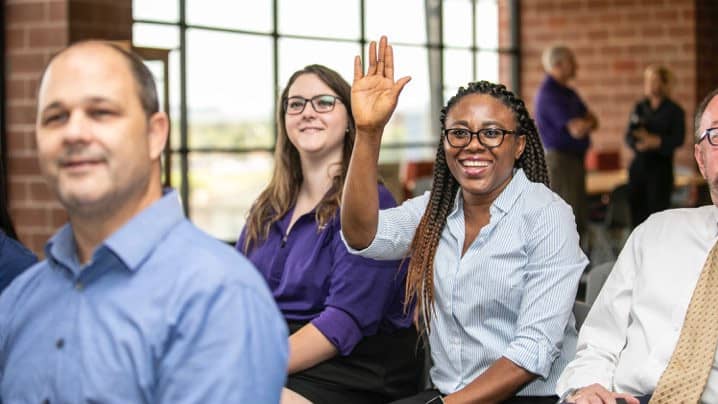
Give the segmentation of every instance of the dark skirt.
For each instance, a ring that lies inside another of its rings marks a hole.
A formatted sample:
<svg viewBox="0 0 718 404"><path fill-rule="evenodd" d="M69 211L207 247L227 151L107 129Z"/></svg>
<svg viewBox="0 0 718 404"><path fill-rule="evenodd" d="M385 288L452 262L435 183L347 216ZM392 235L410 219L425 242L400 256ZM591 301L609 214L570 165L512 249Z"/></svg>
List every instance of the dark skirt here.
<svg viewBox="0 0 718 404"><path fill-rule="evenodd" d="M418 343L419 339L414 326L387 334L380 334L363 338L348 356L336 356L313 367L289 376L286 387L294 391L316 404L380 404L390 402L399 398L416 394L423 385L422 375L424 350ZM296 332L304 323L288 322L290 333Z"/></svg>

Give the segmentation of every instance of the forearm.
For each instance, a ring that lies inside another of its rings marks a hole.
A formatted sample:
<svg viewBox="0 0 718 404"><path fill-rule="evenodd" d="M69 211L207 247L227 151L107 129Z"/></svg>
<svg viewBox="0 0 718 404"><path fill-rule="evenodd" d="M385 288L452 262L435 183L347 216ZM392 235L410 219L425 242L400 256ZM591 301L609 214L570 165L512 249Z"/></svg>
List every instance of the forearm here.
<svg viewBox="0 0 718 404"><path fill-rule="evenodd" d="M376 235L379 207L377 183L378 179L378 162L380 141L368 139L373 136L364 135L358 131L349 166L342 199L341 218L343 234L349 246L355 249L363 249L369 246ZM380 139L380 135L373 138Z"/></svg>
<svg viewBox="0 0 718 404"><path fill-rule="evenodd" d="M464 388L444 398L445 404L482 403L497 403L505 400L511 397L523 386L536 378L537 376L527 371L506 358L502 357L496 361L482 374Z"/></svg>
<svg viewBox="0 0 718 404"><path fill-rule="evenodd" d="M336 347L311 323L304 326L289 337L289 356L288 373L292 374L307 369L336 356L338 352Z"/></svg>

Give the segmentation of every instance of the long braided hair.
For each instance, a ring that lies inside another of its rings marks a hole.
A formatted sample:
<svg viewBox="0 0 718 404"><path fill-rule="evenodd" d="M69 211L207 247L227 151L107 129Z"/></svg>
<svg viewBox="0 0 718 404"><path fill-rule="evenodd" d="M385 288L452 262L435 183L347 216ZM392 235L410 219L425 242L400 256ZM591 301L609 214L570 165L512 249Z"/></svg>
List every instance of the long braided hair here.
<svg viewBox="0 0 718 404"><path fill-rule="evenodd" d="M438 143L429 202L415 233L409 252L411 258L409 264L406 285L407 304L415 299L424 317L428 331L432 312L434 308L434 288L433 279L435 254L448 215L460 186L451 173L447 165L442 136ZM517 125L517 132L526 137L526 145L522 155L515 161L515 167L522 168L530 181L550 185L543 148L537 129L522 100L502 85L484 81L470 82L467 87L461 87L442 109L440 117L441 128L445 130L445 122L447 114L456 103L465 96L471 94L486 94L500 101L513 112Z"/></svg>

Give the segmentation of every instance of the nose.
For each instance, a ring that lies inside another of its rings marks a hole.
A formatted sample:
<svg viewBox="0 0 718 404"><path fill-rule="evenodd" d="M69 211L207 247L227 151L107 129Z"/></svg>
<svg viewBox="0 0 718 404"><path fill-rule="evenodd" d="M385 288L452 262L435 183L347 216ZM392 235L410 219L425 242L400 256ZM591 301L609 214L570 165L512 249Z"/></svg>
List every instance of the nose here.
<svg viewBox="0 0 718 404"><path fill-rule="evenodd" d="M64 142L68 143L85 142L89 142L92 137L91 125L89 119L84 112L78 111L72 111L69 116L66 124L62 133Z"/></svg>
<svg viewBox="0 0 718 404"><path fill-rule="evenodd" d="M471 135L470 141L464 148L464 149L476 151L486 150L485 146L479 141L479 135L475 133Z"/></svg>

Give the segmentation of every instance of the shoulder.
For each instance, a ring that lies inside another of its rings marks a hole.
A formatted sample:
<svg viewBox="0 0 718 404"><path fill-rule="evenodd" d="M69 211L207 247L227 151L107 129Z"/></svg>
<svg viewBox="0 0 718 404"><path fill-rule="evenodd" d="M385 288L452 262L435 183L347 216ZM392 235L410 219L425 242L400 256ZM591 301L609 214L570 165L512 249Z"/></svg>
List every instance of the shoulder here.
<svg viewBox="0 0 718 404"><path fill-rule="evenodd" d="M207 234L185 219L171 232L158 250L159 254L155 258L158 263L165 262L176 262L179 267L178 275L199 288L204 287L217 287L229 284L240 284L250 288L265 287L264 282L259 273L250 261L231 246Z"/></svg>
<svg viewBox="0 0 718 404"><path fill-rule="evenodd" d="M24 269L37 262L37 256L16 240L8 236L4 233L0 231L0 267L3 271L9 269L10 267Z"/></svg>
<svg viewBox="0 0 718 404"><path fill-rule="evenodd" d="M568 221L575 222L572 208L558 195L542 183L528 181L517 202L518 206L518 211L527 223L532 227L541 223L550 225L550 227L557 227Z"/></svg>
<svg viewBox="0 0 718 404"><path fill-rule="evenodd" d="M682 107L677 103L671 99L667 99L667 104L671 110L675 113L677 113L683 115L684 111Z"/></svg>
<svg viewBox="0 0 718 404"><path fill-rule="evenodd" d="M704 230L715 233L716 227L717 209L713 204L695 208L684 208L670 209L655 213L651 215L639 226L645 234L649 234L652 238L663 234L669 234L674 235L680 232L691 232ZM712 224L707 226L708 223Z"/></svg>
<svg viewBox="0 0 718 404"><path fill-rule="evenodd" d="M379 197L379 205L380 209L384 209L393 207L397 204L395 199L392 193L382 184L377 185Z"/></svg>

